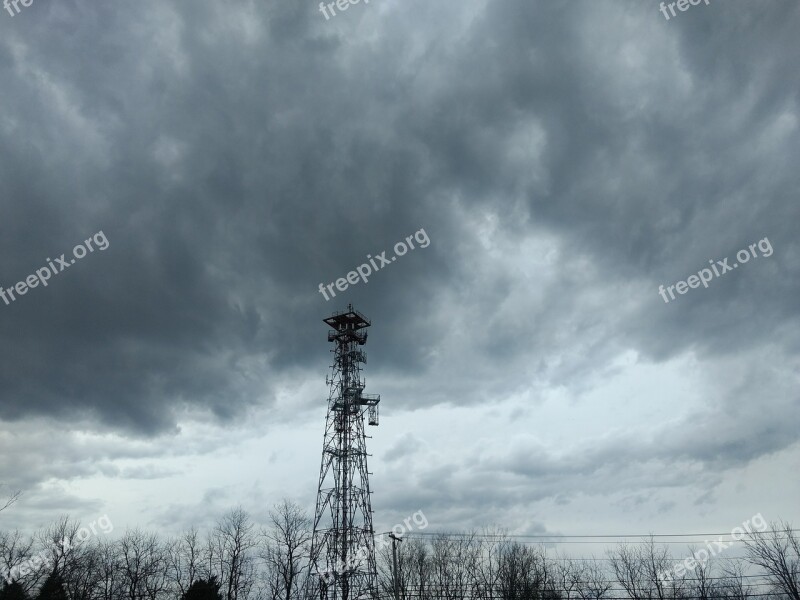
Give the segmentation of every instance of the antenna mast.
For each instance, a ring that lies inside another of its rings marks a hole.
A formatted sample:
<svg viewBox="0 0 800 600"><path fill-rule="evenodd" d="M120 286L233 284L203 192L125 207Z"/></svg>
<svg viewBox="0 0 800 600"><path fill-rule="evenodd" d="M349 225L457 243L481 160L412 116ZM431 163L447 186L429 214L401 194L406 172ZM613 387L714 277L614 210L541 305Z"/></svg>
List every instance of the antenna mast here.
<svg viewBox="0 0 800 600"><path fill-rule="evenodd" d="M365 414L369 425L377 426L380 395L363 394L362 365L366 364L366 354L361 348L367 341L367 329L372 323L349 304L347 311L336 313L323 320L329 326L328 341L333 343L334 362L326 382L330 388L317 495L311 551L311 573L318 575L320 600L377 600L377 575L366 447Z"/></svg>

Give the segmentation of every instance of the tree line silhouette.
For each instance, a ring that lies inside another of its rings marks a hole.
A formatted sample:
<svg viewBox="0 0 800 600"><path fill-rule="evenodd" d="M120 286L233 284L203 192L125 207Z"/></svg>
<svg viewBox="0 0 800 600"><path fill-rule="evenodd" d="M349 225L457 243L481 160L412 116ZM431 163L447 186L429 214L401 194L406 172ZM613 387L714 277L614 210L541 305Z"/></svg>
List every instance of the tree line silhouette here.
<svg viewBox="0 0 800 600"><path fill-rule="evenodd" d="M169 539L135 527L114 538L99 536L83 541L76 540L81 525L67 516L29 537L17 531L0 532L0 566L5 574L37 552L47 556L34 567L8 577L0 590L0 600L318 600L318 575L309 573L308 560L312 521L300 506L285 500L274 507L266 524L259 527L241 507L228 511L205 535L193 528ZM743 600L765 598L800 600L800 535L787 523L773 523L767 531L750 533L743 541L744 556L708 560L680 577L665 580L663 575L676 562L668 548L650 537L637 544L621 543L599 558L575 558L559 555L547 544L522 542L497 530L487 533L410 535L397 547L399 600L602 600L606 599L687 600ZM395 587L391 546L377 549L380 600L393 600Z"/></svg>

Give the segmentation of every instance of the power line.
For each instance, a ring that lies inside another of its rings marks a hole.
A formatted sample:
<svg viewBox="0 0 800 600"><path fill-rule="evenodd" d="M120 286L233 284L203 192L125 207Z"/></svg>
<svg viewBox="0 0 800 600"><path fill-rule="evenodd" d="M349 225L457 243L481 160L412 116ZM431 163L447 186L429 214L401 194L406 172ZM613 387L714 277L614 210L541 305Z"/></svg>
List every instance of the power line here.
<svg viewBox="0 0 800 600"><path fill-rule="evenodd" d="M432 595L474 600L491 600L495 599L506 600L508 596L498 594L498 586L486 586L479 584L449 584L428 583L421 585L404 585L402 596L416 598L428 597ZM618 581L597 580L592 582L575 582L567 589L574 592L596 590L601 590L605 593L616 592L628 593L628 589L621 587L613 587ZM768 592L756 593L749 591L757 588L774 587L771 582L761 583L721 585L709 584L710 591L737 589L745 590L749 597L756 596L777 596L786 597L784 592ZM661 588L668 593L680 590L682 600L700 597L683 595L683 592L696 590L698 586L673 586L665 585ZM556 582L552 582L548 585L540 582L538 587L542 590L551 589L565 589ZM638 588L642 591L656 591L656 586L649 583ZM514 588L519 586L509 586Z"/></svg>
<svg viewBox="0 0 800 600"><path fill-rule="evenodd" d="M468 584L460 585L428 582L424 584L406 584L405 589L417 590L422 589L469 589L478 593L489 588L483 584ZM620 582L616 580L599 579L592 581L567 581L569 589L586 589L594 587L602 587L610 591L627 591L622 587L613 587ZM717 580L732 581L725 578L706 578L705 580L697 579L680 579L679 584L691 581L704 581L710 585L719 588L739 587L744 588L756 588L772 584L768 579L763 582L751 582L739 584L720 585L712 583ZM548 585L561 589L567 589L567 587L553 579ZM642 587L655 588L654 581L647 580ZM673 589L671 585L665 583L661 586L666 589ZM498 584L493 584L492 588L503 587ZM689 584L687 588L698 587ZM674 588L681 588L677 584ZM761 575L757 576L766 577Z"/></svg>
<svg viewBox="0 0 800 600"><path fill-rule="evenodd" d="M552 562L612 562L614 557L598 557L562 556L554 555L545 557L547 561ZM709 561L731 561L738 562L748 559L743 555L738 556L712 556L707 559ZM463 555L449 553L431 554L427 558L438 558L459 559L463 558ZM659 558L660 561L669 562L683 562L690 558L695 558L690 556L685 556L680 558L668 557ZM403 554L401 560L413 560L409 554Z"/></svg>
<svg viewBox="0 0 800 600"><path fill-rule="evenodd" d="M733 579L737 579L762 578L766 580L770 577L770 574L764 573L762 574L738 575L734 577L728 576L724 576L713 577L709 576L704 578L681 578L680 581L729 581ZM598 582L610 583L612 584L617 583L617 579L613 580L599 580L584 582L574 582L572 583L587 584L592 584ZM431 585L445 585L435 583ZM414 586L418 586L422 584L414 584ZM406 585L411 586L411 583Z"/></svg>
<svg viewBox="0 0 800 600"><path fill-rule="evenodd" d="M453 595L454 600L467 600L468 598L478 600L507 600L507 597L500 595L481 595L474 596L463 594ZM787 598L786 593L776 591L774 592L749 593L748 597L772 597ZM403 598L429 598L430 594L417 593L419 594L405 594ZM705 596L685 596L681 595L681 600L704 600ZM385 600L390 600L390 596L385 596Z"/></svg>
<svg viewBox="0 0 800 600"><path fill-rule="evenodd" d="M731 536L731 532L721 533L691 533L669 534L587 534L583 535L571 534L517 534L491 533L487 534L459 532L409 531L403 535L408 536L435 536L450 537L483 538L514 539L518 538L539 539L550 539L555 538L559 539L582 538L606 538L610 539L625 538L650 538L673 537L698 537ZM749 531L746 535L764 535L785 533L790 534L800 532L800 528L788 528L774 531L770 530L762 531ZM376 535L388 534L392 532L385 532Z"/></svg>

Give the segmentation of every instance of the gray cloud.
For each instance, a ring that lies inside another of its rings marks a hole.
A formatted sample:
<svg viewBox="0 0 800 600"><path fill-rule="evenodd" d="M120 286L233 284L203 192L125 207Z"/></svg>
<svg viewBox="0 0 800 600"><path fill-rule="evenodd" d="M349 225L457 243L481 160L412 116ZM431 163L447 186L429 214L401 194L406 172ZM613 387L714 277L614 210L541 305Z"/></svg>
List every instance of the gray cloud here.
<svg viewBox="0 0 800 600"><path fill-rule="evenodd" d="M666 22L653 4L604 1L468 3L379 2L325 22L313 3L245 2L230 6L203 0L107 7L76 0L57 4L35 3L18 16L0 18L0 206L0 284L7 288L102 228L111 243L107 251L94 253L0 311L0 416L9 432L43 423L149 441L150 449L115 452L68 445L55 464L53 447L35 436L29 447L6 446L16 466L6 478L33 488L56 470L64 477L169 477L158 465L120 467L120 455L173 456L186 423L211 423L220 429L216 444L265 409L276 428L319 419L320 401L305 389L288 409L278 401L290 380L323 380L328 358L321 318L351 301L375 322L367 349L369 386L397 409L497 406L511 395L532 391L532 405L516 408L514 422L532 422L549 390L567 389L579 405L591 389L614 374L614 357L634 350L642 363L661 365L688 353L704 366L710 401L690 419L664 425L656 439L638 431L561 457L541 444L415 468L416 486L395 501L442 506L457 500L475 515L487 506L508 507L576 494L590 481L601 494L650 489L656 471L675 461L689 466L690 485L716 485L725 472L797 444L798 259L797 82L797 2L711 3ZM768 235L775 252L665 305L656 291ZM432 241L328 302L316 291L423 226ZM429 440L410 432L382 455L387 462L414 461Z"/></svg>

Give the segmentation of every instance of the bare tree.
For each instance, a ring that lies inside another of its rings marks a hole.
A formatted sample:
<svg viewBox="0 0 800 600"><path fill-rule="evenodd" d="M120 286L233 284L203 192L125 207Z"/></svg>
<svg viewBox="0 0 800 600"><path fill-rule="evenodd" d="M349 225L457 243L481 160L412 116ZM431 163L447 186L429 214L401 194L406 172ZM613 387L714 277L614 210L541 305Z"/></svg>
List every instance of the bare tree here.
<svg viewBox="0 0 800 600"><path fill-rule="evenodd" d="M575 563L579 565L576 571L581 580L577 588L578 596L581 600L600 600L611 597L612 584L607 578L607 574L600 568L594 560L589 561L582 561Z"/></svg>
<svg viewBox="0 0 800 600"><path fill-rule="evenodd" d="M556 558L553 571L553 576L555 580L555 585L561 594L564 600L571 600L580 598L580 592L583 576L581 566L578 562L570 560L565 557Z"/></svg>
<svg viewBox="0 0 800 600"><path fill-rule="evenodd" d="M445 536L434 536L432 543L431 561L432 571L431 584L435 589L434 595L445 600L464 600L468 598L474 587L474 574L479 557L479 548L476 542L475 534L471 533L449 539Z"/></svg>
<svg viewBox="0 0 800 600"><path fill-rule="evenodd" d="M38 539L50 556L49 562L51 571L56 571L62 575L75 565L68 564L75 561L76 548L79 544L77 536L80 525L77 521L72 520L66 515L60 517L57 521L41 532Z"/></svg>
<svg viewBox="0 0 800 600"><path fill-rule="evenodd" d="M518 542L507 542L502 545L498 567L498 595L504 600L525 600L557 598L555 572L555 567L550 565L542 548L534 548Z"/></svg>
<svg viewBox="0 0 800 600"><path fill-rule="evenodd" d="M766 571L768 580L776 589L794 600L800 600L800 537L791 527L790 523L783 522L779 524L773 522L767 532L751 532L744 539L749 562L762 568Z"/></svg>
<svg viewBox="0 0 800 600"><path fill-rule="evenodd" d="M383 533L376 539L375 548L376 562L378 581L378 589L390 597L394 598L393 579L393 562L391 545ZM400 543L400 553L405 549L402 547L404 543ZM401 585L401 593L406 592Z"/></svg>
<svg viewBox="0 0 800 600"><path fill-rule="evenodd" d="M481 558L478 563L475 574L476 581L473 596L478 600L492 600L498 585L500 552L508 540L507 532L503 529L496 528L492 530L483 530L484 539L480 542L480 552Z"/></svg>
<svg viewBox="0 0 800 600"><path fill-rule="evenodd" d="M721 570L724 577L720 585L721 595L729 600L746 600L754 595L751 589L745 582L744 566L741 561L729 561L727 565Z"/></svg>
<svg viewBox="0 0 800 600"><path fill-rule="evenodd" d="M209 539L209 560L219 571L226 600L238 600L246 598L254 583L255 575L255 568L252 551L256 544L253 530L254 526L246 512L241 508L236 508L225 514L218 522Z"/></svg>
<svg viewBox="0 0 800 600"><path fill-rule="evenodd" d="M669 574L672 572L669 550L665 547L657 547L652 536L646 543L635 547L625 544L608 553L615 577L630 599L654 599L663 600L679 598L683 595L684 581Z"/></svg>
<svg viewBox="0 0 800 600"><path fill-rule="evenodd" d="M99 600L116 600L122 596L121 592L124 588L125 583L123 577L123 562L120 552L121 543L117 543L105 540L98 543L97 547L98 557L98 567L99 575L97 583L96 596Z"/></svg>
<svg viewBox="0 0 800 600"><path fill-rule="evenodd" d="M34 540L23 536L21 532L17 530L10 532L0 532L0 565L4 576L11 580L18 581L26 592L30 591L36 581L26 576L28 560L32 557L34 544Z"/></svg>
<svg viewBox="0 0 800 600"><path fill-rule="evenodd" d="M102 550L99 540L95 540L90 543L85 544L76 549L69 563L69 570L63 579L67 596L72 600L94 600L104 578L104 564Z"/></svg>
<svg viewBox="0 0 800 600"><path fill-rule="evenodd" d="M126 532L120 540L120 561L126 597L130 600L154 600L166 590L166 584L167 568L163 550L155 534L145 533L137 528Z"/></svg>
<svg viewBox="0 0 800 600"><path fill-rule="evenodd" d="M422 539L413 539L407 538L401 545L401 548L404 544L403 553L404 560L400 567L400 582L403 598L413 598L417 600L432 600L434 596L431 581L431 556L426 542Z"/></svg>
<svg viewBox="0 0 800 600"><path fill-rule="evenodd" d="M686 578L685 581L688 593L697 600L710 600L718 597L718 587L715 579L711 575L711 564L706 560L697 560L698 553L694 547L690 547L691 556L697 564L693 572L694 577Z"/></svg>
<svg viewBox="0 0 800 600"><path fill-rule="evenodd" d="M11 492L11 493L5 501L0 508L0 512L8 508L16 502L19 498L21 494L21 490L16 490Z"/></svg>
<svg viewBox="0 0 800 600"><path fill-rule="evenodd" d="M38 536L43 547L43 552L49 556L40 573L40 577L44 578L53 573L58 573L68 597L72 600L90 600L102 577L102 562L97 541L90 543L80 537L80 523L71 519L67 516L62 516Z"/></svg>
<svg viewBox="0 0 800 600"><path fill-rule="evenodd" d="M599 600L609 597L612 586L602 569L601 570L593 560L577 560L564 557L558 560L555 570L555 576L559 592L564 600L576 599L581 600Z"/></svg>
<svg viewBox="0 0 800 600"><path fill-rule="evenodd" d="M192 527L177 538L170 540L167 544L165 550L168 571L173 594L177 596L182 597L196 580L200 578L203 559L203 553L197 529Z"/></svg>
<svg viewBox="0 0 800 600"><path fill-rule="evenodd" d="M301 507L285 499L271 510L269 515L271 526L261 532L264 544L260 553L270 575L269 580L275 584L270 586L273 599L290 600L299 597L301 587L298 582L304 570L304 562L309 553L309 545L312 534L312 520Z"/></svg>
<svg viewBox="0 0 800 600"><path fill-rule="evenodd" d="M642 600L750 600L762 595L762 585L750 579L753 564L767 578L776 597L800 600L800 538L787 522L763 532L751 532L746 540L747 560L710 563L707 551L691 549L684 567L673 569L667 548L655 544L652 537L642 544L621 546L609 552L610 573L592 559L549 558L543 547L510 540L504 533L421 536L410 534L398 547L398 584L402 600L603 600L614 597ZM309 578L307 558L311 532L311 519L296 505L284 500L270 512L268 525L257 536L254 525L241 507L223 515L203 545L195 528L163 544L156 534L130 529L118 541L82 540L79 524L64 516L31 538L18 532L0 532L0 563L18 594L35 595L47 580L60 582L69 600L164 600L182 597L202 579L219 580L225 600L303 600L313 597L318 578ZM380 542L377 555L380 589L388 597L394 596L391 544ZM621 595L614 595L615 578L621 588Z"/></svg>

